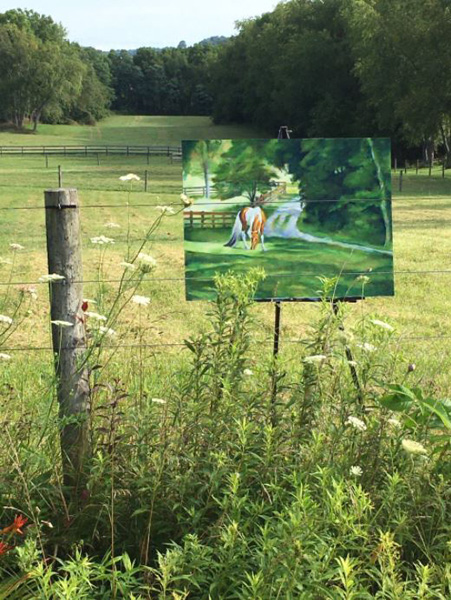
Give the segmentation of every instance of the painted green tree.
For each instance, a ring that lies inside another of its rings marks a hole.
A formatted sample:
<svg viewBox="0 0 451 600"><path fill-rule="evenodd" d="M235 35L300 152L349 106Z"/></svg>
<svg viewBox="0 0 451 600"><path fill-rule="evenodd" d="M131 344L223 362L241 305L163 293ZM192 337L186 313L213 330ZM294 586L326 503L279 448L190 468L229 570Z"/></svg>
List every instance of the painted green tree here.
<svg viewBox="0 0 451 600"><path fill-rule="evenodd" d="M271 180L277 177L277 172L273 164L274 155L278 140L267 141L263 140L253 140L249 141L233 140L230 148L223 153L214 171L213 181L219 198L224 200L244 195L252 205L257 201L257 194L262 194L271 189Z"/></svg>
<svg viewBox="0 0 451 600"><path fill-rule="evenodd" d="M374 243L387 247L391 246L392 238L391 215L390 158L390 141L386 139L352 138L354 139L331 139L291 140L281 145L277 153L276 160L279 165L286 164L295 181L299 184L300 194L307 202L304 213L306 222L333 232L345 229L364 239L372 239Z"/></svg>

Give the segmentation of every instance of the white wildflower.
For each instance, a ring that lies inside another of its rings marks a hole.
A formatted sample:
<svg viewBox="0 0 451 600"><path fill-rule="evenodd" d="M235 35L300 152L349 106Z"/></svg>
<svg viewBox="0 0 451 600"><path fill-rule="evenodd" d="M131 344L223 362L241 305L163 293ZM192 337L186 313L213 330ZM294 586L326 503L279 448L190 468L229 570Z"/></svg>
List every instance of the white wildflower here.
<svg viewBox="0 0 451 600"><path fill-rule="evenodd" d="M374 352L378 349L373 345L369 343L365 342L363 343L357 343L356 346L369 353Z"/></svg>
<svg viewBox="0 0 451 600"><path fill-rule="evenodd" d="M129 173L125 175L118 178L122 181L140 181L140 177L138 175L131 173Z"/></svg>
<svg viewBox="0 0 451 600"><path fill-rule="evenodd" d="M411 454L420 455L428 454L427 453L427 449L420 443L413 440L407 439L403 439L402 442L402 446L405 451Z"/></svg>
<svg viewBox="0 0 451 600"><path fill-rule="evenodd" d="M303 358L303 362L312 364L315 363L321 363L326 360L327 360L327 356L319 354L320 355L314 355L308 356Z"/></svg>
<svg viewBox="0 0 451 600"><path fill-rule="evenodd" d="M167 403L166 402L164 399L157 398L153 398L151 399L152 403L163 405Z"/></svg>
<svg viewBox="0 0 451 600"><path fill-rule="evenodd" d="M38 296L37 292L36 287L32 286L23 286L19 289L24 295L27 294L34 300L37 300Z"/></svg>
<svg viewBox="0 0 451 600"><path fill-rule="evenodd" d="M75 325L72 323L67 321L61 320L52 320L51 323L58 327L63 328L67 328L72 327Z"/></svg>
<svg viewBox="0 0 451 600"><path fill-rule="evenodd" d="M114 239L102 235L100 236L94 237L90 239L91 243L101 245L109 244L113 244L115 243Z"/></svg>
<svg viewBox="0 0 451 600"><path fill-rule="evenodd" d="M354 476L358 477L362 476L363 472L361 467L359 466L351 466L350 470L350 474Z"/></svg>
<svg viewBox="0 0 451 600"><path fill-rule="evenodd" d="M105 224L105 227L109 229L116 229L121 228L121 225L118 224L114 222L109 222Z"/></svg>
<svg viewBox="0 0 451 600"><path fill-rule="evenodd" d="M144 306L148 306L150 303L150 298L148 297L143 296L139 295L134 295L132 298L132 302L133 302L136 304Z"/></svg>
<svg viewBox="0 0 451 600"><path fill-rule="evenodd" d="M11 360L11 356L8 354L4 353L0 353L0 360L7 361Z"/></svg>
<svg viewBox="0 0 451 600"><path fill-rule="evenodd" d="M12 251L19 251L24 249L24 246L20 245L22 244L14 243L10 243L9 246Z"/></svg>
<svg viewBox="0 0 451 600"><path fill-rule="evenodd" d="M84 313L86 316L98 321L107 321L107 317L98 313L94 312L87 311Z"/></svg>
<svg viewBox="0 0 451 600"><path fill-rule="evenodd" d="M358 366L358 363L356 361L352 360L347 360L347 363L349 366L356 367Z"/></svg>
<svg viewBox="0 0 451 600"><path fill-rule="evenodd" d="M365 275L361 275L356 278L356 281L363 283L361 284L366 284L370 282L370 278L367 276Z"/></svg>
<svg viewBox="0 0 451 600"><path fill-rule="evenodd" d="M147 253L140 252L138 255L138 260L143 263L145 263L152 267L156 267L157 263L156 259L150 255L146 254Z"/></svg>
<svg viewBox="0 0 451 600"><path fill-rule="evenodd" d="M12 318L5 315L0 314L0 323L4 323L10 325L13 323L13 319Z"/></svg>
<svg viewBox="0 0 451 600"><path fill-rule="evenodd" d="M124 261L120 263L120 267L121 266L126 269L133 270L137 269L136 268L136 266L134 264Z"/></svg>
<svg viewBox="0 0 451 600"><path fill-rule="evenodd" d="M61 275L54 273L53 274L49 274L41 276L38 281L43 283L48 282L60 281L65 279L65 277Z"/></svg>
<svg viewBox="0 0 451 600"><path fill-rule="evenodd" d="M163 214L175 214L175 212L172 207L165 205L159 205L155 207L158 210Z"/></svg>
<svg viewBox="0 0 451 600"><path fill-rule="evenodd" d="M99 332L102 334L109 336L114 336L116 335L116 331L110 328L104 326L100 326L99 328Z"/></svg>
<svg viewBox="0 0 451 600"><path fill-rule="evenodd" d="M349 424L360 431L365 431L367 428L366 424L362 420L358 418L353 416L349 416L345 424Z"/></svg>
<svg viewBox="0 0 451 600"><path fill-rule="evenodd" d="M243 370L243 374L246 376L251 376L253 375L253 371L250 369L247 368Z"/></svg>
<svg viewBox="0 0 451 600"><path fill-rule="evenodd" d="M389 418L387 422L391 425L396 428L401 428L402 425L401 424L399 420L395 418Z"/></svg>
<svg viewBox="0 0 451 600"><path fill-rule="evenodd" d="M93 299L87 298L83 298L82 301L84 303L93 304L97 304L97 301Z"/></svg>
<svg viewBox="0 0 451 600"><path fill-rule="evenodd" d="M376 319L372 319L371 322L373 324L388 331L394 331L394 328L389 324L383 321L378 320Z"/></svg>

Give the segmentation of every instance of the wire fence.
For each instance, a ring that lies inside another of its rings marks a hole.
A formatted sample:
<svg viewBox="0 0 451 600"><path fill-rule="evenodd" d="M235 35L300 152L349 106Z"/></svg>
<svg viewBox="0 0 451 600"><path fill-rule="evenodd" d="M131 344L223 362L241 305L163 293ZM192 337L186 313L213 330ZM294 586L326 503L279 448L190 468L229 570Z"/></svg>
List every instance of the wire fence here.
<svg viewBox="0 0 451 600"><path fill-rule="evenodd" d="M434 177L433 170L428 168L432 178L421 176L421 167L417 165L413 174L402 169L393 173L392 186L395 191L406 192L412 182L424 184L419 193L424 194L424 186L439 177L444 177L445 169L435 167L440 170ZM81 204L80 210L115 209L125 211L132 209L161 209L161 201L132 203L130 199L126 202L103 202L92 204ZM397 269L393 271L378 271L377 275L393 275L397 277L418 277L451 274L451 263L450 268L418 269ZM166 277L151 276L138 279L127 279L128 284L142 282L183 284L186 280L213 281L213 277L170 276ZM144 343L136 344L104 344L105 349L134 348L163 349L185 347L183 342L168 343L163 342L151 344ZM439 334L437 335L413 335L391 338L394 343L445 341L450 340L451 336ZM0 281L0 287L34 286L46 283L37 279ZM2 351L18 352L39 351L52 351L51 346L11 346L1 347ZM45 211L44 206L23 205L17 206L9 206L1 205L0 213L7 214L11 211ZM124 278L88 278L75 283L88 284L121 284ZM429 198L442 202L451 203L450 192L447 187L443 191L445 197L439 197L434 193ZM151 241L146 237L134 237L116 236L117 241L138 242ZM172 194L181 192L182 186L166 182L165 192ZM327 198L303 199L304 203L324 203L337 202L336 199ZM397 196L392 202L415 203L420 197L409 197ZM347 198L346 203L374 203L374 199L356 198ZM211 200L203 198L195 200L194 207L211 206ZM339 274L354 276L371 275L367 271L343 271ZM180 200L164 202L165 207L177 207L178 211L183 211ZM267 278L293 278L293 273L268 274ZM178 155L180 148L166 147L165 156ZM122 192L130 194L144 190L135 186L128 189L119 188ZM317 276L317 270L298 272L298 276ZM301 344L304 340L287 338L282 341L287 344ZM77 178L92 174L92 170L77 170ZM236 206L236 201L226 199L220 204L225 207ZM270 203L275 205L287 203L287 198L275 198ZM251 340L257 344L273 344L271 339ZM29 239L41 239L45 243L45 233L40 236L27 235ZM439 220L441 226L451 224L451 218ZM152 186L155 181L149 176L149 191L156 193ZM118 191L98 186L92 189L99 191ZM181 237L173 237L167 240L157 240L172 242L181 241ZM114 155L114 152L105 150L104 156ZM94 146L90 149L86 155L94 154ZM0 155L9 153L0 147ZM134 155L130 146L127 156ZM164 177L160 176L159 184L163 185ZM193 209L190 207L185 207L185 214ZM27 153L24 146L24 152L18 153L25 157ZM63 156L70 156L70 151L65 153L63 148ZM39 151L32 149L30 155ZM135 154L145 154L144 150ZM5 202L5 198L0 198L0 202ZM41 149L45 156L45 148ZM51 284L58 285L58 281ZM414 204L413 209L418 210ZM432 192L437 191L433 187Z"/></svg>

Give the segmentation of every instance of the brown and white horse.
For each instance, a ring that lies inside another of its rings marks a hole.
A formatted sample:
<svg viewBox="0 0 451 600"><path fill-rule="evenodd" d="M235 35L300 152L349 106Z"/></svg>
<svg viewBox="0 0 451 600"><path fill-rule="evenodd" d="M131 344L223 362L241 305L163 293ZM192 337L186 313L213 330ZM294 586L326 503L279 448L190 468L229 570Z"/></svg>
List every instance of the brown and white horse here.
<svg viewBox="0 0 451 600"><path fill-rule="evenodd" d="M225 246L231 247L235 247L240 239L241 239L245 248L249 249L249 247L246 241L246 235L250 240L251 244L250 249L255 250L257 246L260 238L262 250L266 251L264 244L264 229L266 221L266 216L262 209L257 205L252 207L243 207L238 213L232 231L231 236Z"/></svg>

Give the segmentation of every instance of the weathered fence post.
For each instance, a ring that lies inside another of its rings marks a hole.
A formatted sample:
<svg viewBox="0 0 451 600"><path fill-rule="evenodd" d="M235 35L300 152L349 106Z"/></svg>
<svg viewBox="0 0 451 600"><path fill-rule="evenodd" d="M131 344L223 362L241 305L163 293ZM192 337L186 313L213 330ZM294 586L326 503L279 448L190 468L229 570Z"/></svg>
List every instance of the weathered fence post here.
<svg viewBox="0 0 451 600"><path fill-rule="evenodd" d="M60 165L58 165L58 187L61 188L62 188L62 170Z"/></svg>
<svg viewBox="0 0 451 600"><path fill-rule="evenodd" d="M403 172L404 171L400 170L399 175L399 191L402 192L403 184Z"/></svg>
<svg viewBox="0 0 451 600"><path fill-rule="evenodd" d="M60 437L64 480L64 484L76 492L81 482L84 461L89 449L88 427L89 401L89 389L88 370L84 360L86 349L86 336L82 310L82 271L79 208L77 190L72 189L45 190L47 250L49 273L64 276L63 280L50 282L51 321L64 322L59 324L52 323L52 340L54 353L60 418L62 422Z"/></svg>
<svg viewBox="0 0 451 600"><path fill-rule="evenodd" d="M147 192L148 190L148 171L146 168L145 172L144 185L144 191Z"/></svg>

